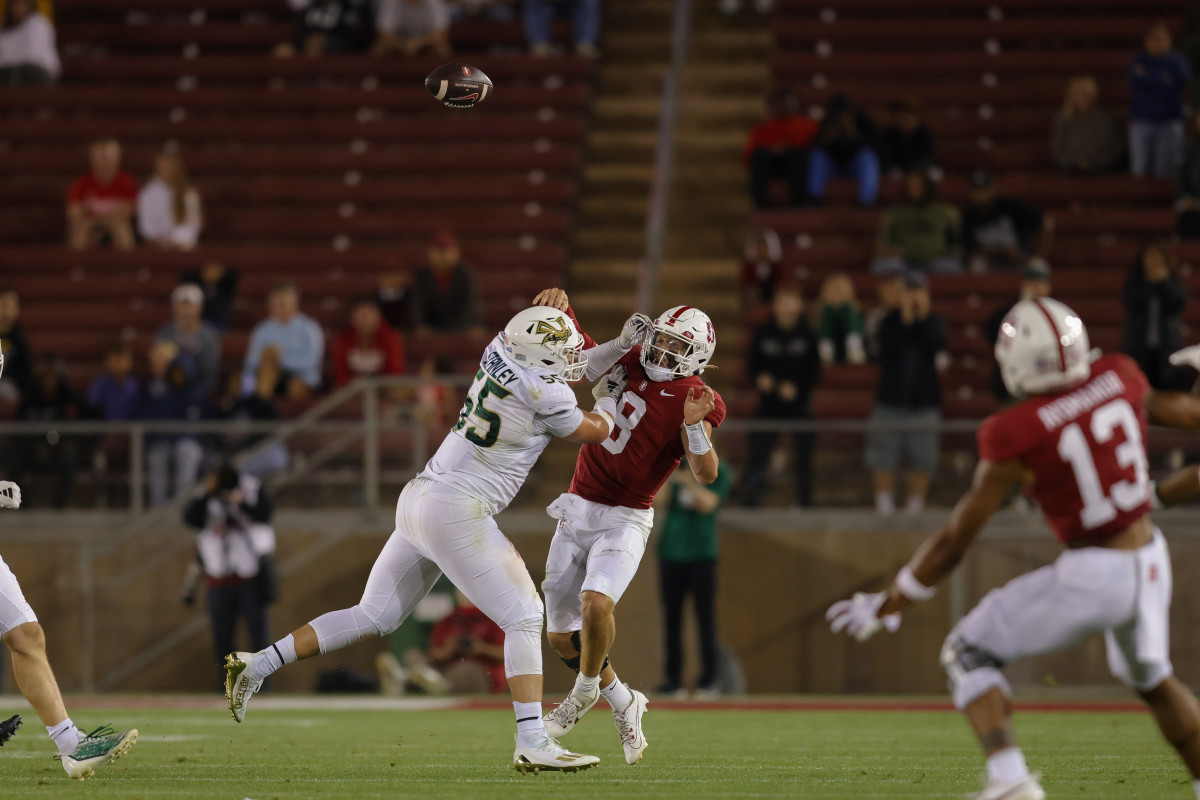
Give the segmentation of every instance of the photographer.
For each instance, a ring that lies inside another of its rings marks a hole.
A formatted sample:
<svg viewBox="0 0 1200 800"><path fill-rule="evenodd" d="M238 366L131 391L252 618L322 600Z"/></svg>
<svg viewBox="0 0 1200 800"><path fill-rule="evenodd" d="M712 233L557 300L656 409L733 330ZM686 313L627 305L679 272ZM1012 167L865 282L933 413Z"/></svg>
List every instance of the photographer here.
<svg viewBox="0 0 1200 800"><path fill-rule="evenodd" d="M193 499L183 510L184 522L196 530L196 552L198 569L193 565L181 599L189 606L194 599L192 584L201 572L207 587L207 609L211 620L215 656L219 666L223 664L225 655L238 649L234 643L235 624L240 615L248 632L250 650L262 649L270 644L267 627L267 606L275 600L278 592L274 557L275 535L270 523L273 511L270 499L257 478L241 475L231 466L223 465L206 478L206 493Z"/></svg>

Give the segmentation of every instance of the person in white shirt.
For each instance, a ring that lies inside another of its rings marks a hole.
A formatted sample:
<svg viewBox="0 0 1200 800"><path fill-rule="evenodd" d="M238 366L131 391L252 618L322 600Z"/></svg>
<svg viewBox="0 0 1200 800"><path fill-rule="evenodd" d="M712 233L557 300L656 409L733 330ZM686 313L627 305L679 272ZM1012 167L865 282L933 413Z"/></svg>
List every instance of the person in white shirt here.
<svg viewBox="0 0 1200 800"><path fill-rule="evenodd" d="M192 250L196 245L203 221L200 196L189 180L186 168L180 156L176 153L164 152L157 155L154 177L144 185L137 197L137 222L140 235L147 241L169 250Z"/></svg>
<svg viewBox="0 0 1200 800"><path fill-rule="evenodd" d="M45 16L37 12L33 0L10 0L8 23L0 32L0 85L41 85L56 82L61 72L61 65L56 48L56 37L54 27Z"/></svg>
<svg viewBox="0 0 1200 800"><path fill-rule="evenodd" d="M394 52L407 56L415 56L427 51L438 56L447 56L452 52L449 38L450 16L444 0L380 0L376 19L377 39L371 53L381 55Z"/></svg>

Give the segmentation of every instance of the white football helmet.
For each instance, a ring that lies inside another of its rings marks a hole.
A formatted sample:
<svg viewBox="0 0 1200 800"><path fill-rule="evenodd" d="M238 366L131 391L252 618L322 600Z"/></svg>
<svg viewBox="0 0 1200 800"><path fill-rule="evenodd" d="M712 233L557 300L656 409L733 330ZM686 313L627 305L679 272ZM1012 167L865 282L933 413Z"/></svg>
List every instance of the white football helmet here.
<svg viewBox="0 0 1200 800"><path fill-rule="evenodd" d="M540 306L529 308L518 313L507 324L502 334L506 352L516 361L523 366L548 370L568 381L576 381L583 378L587 364L587 356L583 353L584 339L569 316L551 307Z"/></svg>
<svg viewBox="0 0 1200 800"><path fill-rule="evenodd" d="M1080 317L1063 303L1049 297L1019 301L1003 319L994 351L1005 386L1014 397L1052 393L1066 390L1087 380L1091 371L1092 355L1087 331Z"/></svg>
<svg viewBox="0 0 1200 800"><path fill-rule="evenodd" d="M676 306L662 313L653 323L653 329L641 350L641 363L648 378L657 382L667 381L701 374L707 366L715 349L715 330L709 316L698 309L688 306Z"/></svg>

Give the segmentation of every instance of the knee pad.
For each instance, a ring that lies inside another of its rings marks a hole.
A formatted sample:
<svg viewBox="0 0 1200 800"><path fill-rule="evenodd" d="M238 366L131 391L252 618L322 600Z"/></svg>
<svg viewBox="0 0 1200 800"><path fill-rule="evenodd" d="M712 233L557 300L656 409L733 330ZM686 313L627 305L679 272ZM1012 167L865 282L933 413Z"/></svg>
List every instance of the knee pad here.
<svg viewBox="0 0 1200 800"><path fill-rule="evenodd" d="M941 663L948 676L955 707L960 711L991 689L1000 689L1007 697L1011 697L1011 688L1001 671L1005 664L993 655L966 642L953 634L944 644L941 655Z"/></svg>
<svg viewBox="0 0 1200 800"><path fill-rule="evenodd" d="M576 651L576 655L572 658L560 657L564 664L578 674L580 670L582 649L581 640L581 631L577 630L571 632L571 641ZM601 668L601 672L609 666L609 658L607 653Z"/></svg>
<svg viewBox="0 0 1200 800"><path fill-rule="evenodd" d="M504 648L506 677L510 678L520 675L542 675L541 649L542 616L527 616L504 629L505 637Z"/></svg>

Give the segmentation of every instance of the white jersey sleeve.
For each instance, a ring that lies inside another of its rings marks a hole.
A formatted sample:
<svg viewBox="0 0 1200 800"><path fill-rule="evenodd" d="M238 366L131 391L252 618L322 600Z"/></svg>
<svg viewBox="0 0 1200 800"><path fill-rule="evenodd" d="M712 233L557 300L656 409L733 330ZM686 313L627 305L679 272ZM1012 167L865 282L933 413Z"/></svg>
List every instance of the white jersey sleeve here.
<svg viewBox="0 0 1200 800"><path fill-rule="evenodd" d="M561 378L547 371L522 367L507 356L498 336L486 349L456 424L426 466L420 476L452 487L483 502L488 512L497 513L510 503L553 435L567 435L577 429L583 418L571 389Z"/></svg>

